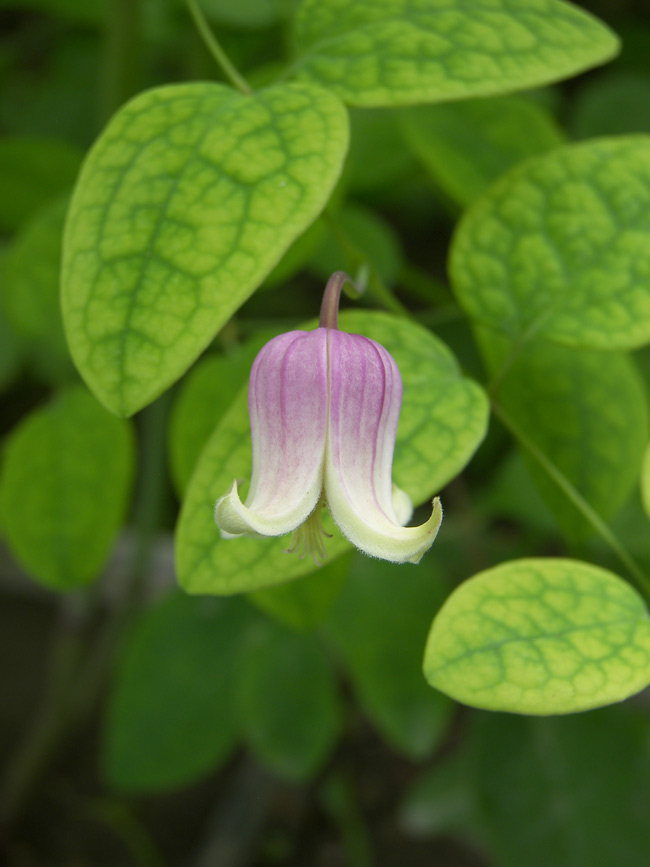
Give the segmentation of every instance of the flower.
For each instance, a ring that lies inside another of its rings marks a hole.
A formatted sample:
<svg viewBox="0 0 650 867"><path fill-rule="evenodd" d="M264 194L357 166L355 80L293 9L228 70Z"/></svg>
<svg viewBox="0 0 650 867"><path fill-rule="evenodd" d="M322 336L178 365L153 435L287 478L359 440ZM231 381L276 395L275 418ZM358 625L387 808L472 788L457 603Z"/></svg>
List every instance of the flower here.
<svg viewBox="0 0 650 867"><path fill-rule="evenodd" d="M402 380L395 361L383 346L365 337L337 330L338 299L346 275L339 271L330 278L324 295L320 326L312 332L293 331L274 338L262 348L253 365L248 388L253 454L252 480L245 504L240 501L237 480L215 506L215 519L224 536L257 535L274 537L294 531L289 551L306 550L317 562L325 557L321 511L325 504L342 533L359 549L368 555L395 562L418 562L434 541L443 516L439 498L434 498L431 518L419 527L404 527L413 511L409 497L391 482L393 453L402 397Z"/></svg>

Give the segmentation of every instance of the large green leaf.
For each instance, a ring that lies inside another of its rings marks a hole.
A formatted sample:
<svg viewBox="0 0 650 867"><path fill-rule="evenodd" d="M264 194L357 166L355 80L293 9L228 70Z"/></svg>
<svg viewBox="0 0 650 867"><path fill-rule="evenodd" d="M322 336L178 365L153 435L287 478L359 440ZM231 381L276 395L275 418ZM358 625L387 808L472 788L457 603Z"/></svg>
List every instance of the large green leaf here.
<svg viewBox="0 0 650 867"><path fill-rule="evenodd" d="M108 555L115 536L124 518L131 484L134 445L130 425L110 415L84 388L78 387L63 393L46 406L30 413L8 438L4 457L0 501L6 539L14 555L37 581L59 590L71 589L88 583L97 577Z"/></svg>
<svg viewBox="0 0 650 867"><path fill-rule="evenodd" d="M495 863L504 867L613 867L637 867L646 863L650 846L650 758L647 717L627 712L622 708L610 709L558 719L530 719L509 715L482 714L478 722L472 784L481 810L481 825L491 846Z"/></svg>
<svg viewBox="0 0 650 867"><path fill-rule="evenodd" d="M262 281L296 237L313 222L326 203L340 173L347 146L348 126L346 111L336 97L311 84L283 84L246 97L219 83L194 83L159 88L139 95L116 114L89 154L72 199L64 241L62 304L68 341L78 368L99 399L116 414L128 416L155 398L187 369L224 323Z"/></svg>
<svg viewBox="0 0 650 867"><path fill-rule="evenodd" d="M105 775L112 786L135 791L152 791L184 785L211 771L227 758L235 743L238 731L235 695L240 645L251 620L252 610L243 600L192 598L176 591L144 614L127 640L117 670L107 709L102 760Z"/></svg>
<svg viewBox="0 0 650 867"><path fill-rule="evenodd" d="M626 354L573 349L534 340L520 350L508 340L486 329L479 329L480 340L491 368L499 379L501 369L506 371L495 394L497 401L515 423L601 516L607 520L617 512L636 487L649 427L647 399L643 381L633 362ZM531 474L541 494L570 540L580 540L593 533L593 528L533 457L524 449Z"/></svg>
<svg viewBox="0 0 650 867"><path fill-rule="evenodd" d="M393 354L402 374L404 393L394 465L394 479L417 504L428 498L464 468L486 432L488 411L486 395L474 382L463 378L456 361L448 349L429 332L416 324L383 313L355 312L341 314L340 325L344 330L363 334L383 344ZM176 558L179 581L191 593L230 593L254 590L309 574L315 567L311 561L286 554L287 538L264 539L242 538L223 540L214 524L213 511L215 501L230 489L235 478L249 480L251 473L251 451L246 390L243 390L222 422L218 425L203 451L188 489L177 528L176 541ZM350 546L328 522L325 528L335 536L327 542L328 555L333 558Z"/></svg>
<svg viewBox="0 0 650 867"><path fill-rule="evenodd" d="M420 107L407 110L402 114L402 123L407 142L435 181L449 197L464 208L488 187L490 183L519 161L558 146L564 141L558 125L544 107L530 100L518 97L502 97L489 99L470 100Z"/></svg>
<svg viewBox="0 0 650 867"><path fill-rule="evenodd" d="M72 186L80 166L82 155L76 147L58 140L27 137L0 138L0 227L14 231L28 217L51 198Z"/></svg>
<svg viewBox="0 0 650 867"><path fill-rule="evenodd" d="M431 619L442 603L446 589L439 577L426 565L404 577L399 566L362 557L357 555L347 584L326 625L326 630L346 664L361 705L370 718L389 741L411 758L423 758L435 749L446 729L452 706L451 702L428 688L421 671L421 654Z"/></svg>
<svg viewBox="0 0 650 867"><path fill-rule="evenodd" d="M632 348L650 342L650 137L641 135L597 140L560 148L514 167L473 204L458 227L451 250L450 271L455 291L469 315L520 341L534 334L565 344L596 349Z"/></svg>
<svg viewBox="0 0 650 867"><path fill-rule="evenodd" d="M323 648L314 636L298 634L269 621L260 625L251 639L243 657L238 686L238 703L243 732L252 751L276 773L291 780L303 780L316 772L331 750L340 729L340 707L335 676Z"/></svg>
<svg viewBox="0 0 650 867"><path fill-rule="evenodd" d="M463 703L482 708L538 715L571 713L620 701L650 685L650 617L641 598L626 582L604 569L577 561L550 558L512 561L482 572L455 589L435 619L425 648L424 673L430 684Z"/></svg>
<svg viewBox="0 0 650 867"><path fill-rule="evenodd" d="M616 54L619 45L616 36L601 23L573 5L555 0L445 0L378 0L305 0L296 15L296 38L300 55L296 68L338 93L345 101L358 106L409 105L515 91L561 79L604 62Z"/></svg>
<svg viewBox="0 0 650 867"><path fill-rule="evenodd" d="M8 316L18 333L29 339L41 358L46 358L59 369L67 365L73 370L64 334L60 309L60 286L61 250L63 228L68 202L67 196L55 200L40 210L34 218L28 221L9 250L6 261L6 287L3 302Z"/></svg>

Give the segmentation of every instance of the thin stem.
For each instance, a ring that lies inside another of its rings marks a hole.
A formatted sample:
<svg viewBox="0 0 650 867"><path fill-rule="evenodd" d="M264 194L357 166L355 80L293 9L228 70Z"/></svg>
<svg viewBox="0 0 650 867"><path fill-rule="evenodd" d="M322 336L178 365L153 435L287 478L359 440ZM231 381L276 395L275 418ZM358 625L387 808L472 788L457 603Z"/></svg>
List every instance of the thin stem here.
<svg viewBox="0 0 650 867"><path fill-rule="evenodd" d="M493 402L492 407L495 414L545 471L592 526L628 570L638 587L650 602L650 579L640 567L603 520L556 466L521 429L511 417L497 404Z"/></svg>
<svg viewBox="0 0 650 867"><path fill-rule="evenodd" d="M229 59L210 28L196 0L186 0L188 8L198 30L208 50L231 83L243 94L247 96L252 95L252 90L248 83L238 71Z"/></svg>
<svg viewBox="0 0 650 867"><path fill-rule="evenodd" d="M325 328L338 329L338 314L341 291L343 286L346 282L351 285L358 291L356 286L349 276L344 271L337 271L329 278L324 291L320 314L319 326Z"/></svg>
<svg viewBox="0 0 650 867"><path fill-rule="evenodd" d="M101 116L100 121L103 125L116 110L139 89L142 57L141 44L141 0L110 0L105 34L103 79L102 83Z"/></svg>

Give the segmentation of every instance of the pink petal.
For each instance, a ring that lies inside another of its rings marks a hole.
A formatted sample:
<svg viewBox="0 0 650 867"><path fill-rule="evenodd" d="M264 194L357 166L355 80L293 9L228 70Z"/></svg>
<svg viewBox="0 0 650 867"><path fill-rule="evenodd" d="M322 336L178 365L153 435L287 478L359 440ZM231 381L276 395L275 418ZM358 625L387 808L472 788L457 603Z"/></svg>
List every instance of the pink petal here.
<svg viewBox="0 0 650 867"><path fill-rule="evenodd" d="M382 346L367 338L330 329L328 333L330 397L328 442L325 469L325 490L329 509L344 535L357 547L370 555L397 562L417 562L435 539L442 515L438 500L428 522L420 527L402 528L393 503L392 462L402 395L402 384L398 368L390 355ZM401 494L399 512L403 518L408 513Z"/></svg>
<svg viewBox="0 0 650 867"><path fill-rule="evenodd" d="M249 387L249 410L251 421L253 457L251 486L245 505L241 503L235 483L231 492L217 503L214 516L220 528L228 534L255 533L266 535L281 535L294 529L306 519L316 506L322 491L324 455L327 425L327 349L325 328L310 332L294 331L275 338L263 347L253 364Z"/></svg>

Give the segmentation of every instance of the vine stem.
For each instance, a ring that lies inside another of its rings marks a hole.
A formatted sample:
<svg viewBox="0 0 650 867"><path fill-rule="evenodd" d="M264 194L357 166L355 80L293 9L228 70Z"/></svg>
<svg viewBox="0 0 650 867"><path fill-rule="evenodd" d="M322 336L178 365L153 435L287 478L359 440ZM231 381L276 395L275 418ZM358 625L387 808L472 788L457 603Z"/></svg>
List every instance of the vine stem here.
<svg viewBox="0 0 650 867"><path fill-rule="evenodd" d="M573 504L589 522L626 568L634 580L638 588L650 603L650 578L647 576L604 521L557 467L531 439L527 436L510 416L497 403L493 401L492 408L495 415L539 464Z"/></svg>
<svg viewBox="0 0 650 867"><path fill-rule="evenodd" d="M196 0L186 0L187 5L198 31L208 50L231 83L244 95L251 96L253 91L248 83L232 63L224 51L208 24Z"/></svg>

